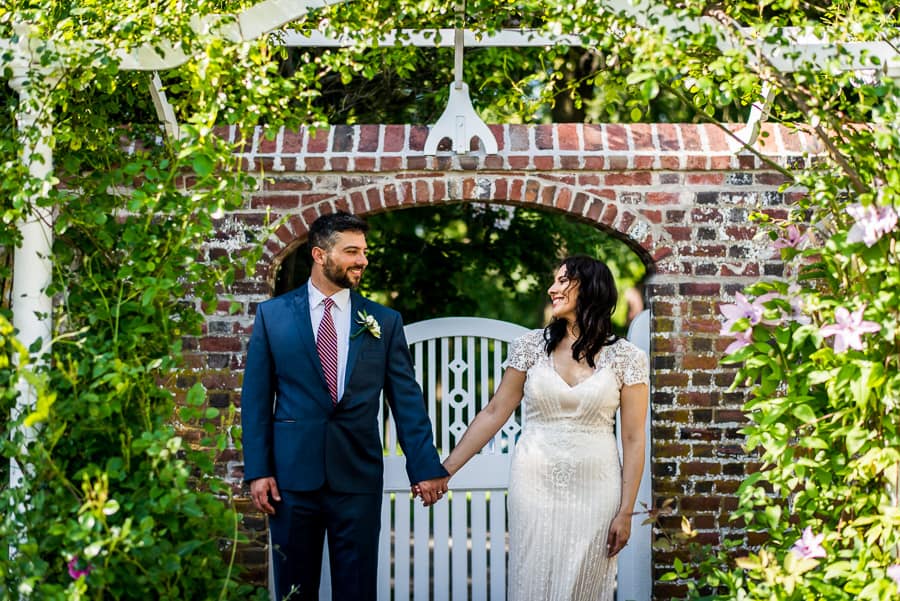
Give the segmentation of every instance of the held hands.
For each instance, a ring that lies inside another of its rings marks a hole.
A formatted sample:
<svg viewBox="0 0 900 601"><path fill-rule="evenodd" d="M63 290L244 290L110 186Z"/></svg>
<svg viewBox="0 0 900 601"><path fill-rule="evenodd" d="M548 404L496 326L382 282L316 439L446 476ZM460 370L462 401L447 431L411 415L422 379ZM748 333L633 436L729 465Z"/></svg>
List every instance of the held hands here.
<svg viewBox="0 0 900 601"><path fill-rule="evenodd" d="M626 545L630 537L632 517L630 513L618 513L614 518L610 526L607 541L607 553L608 557L614 557Z"/></svg>
<svg viewBox="0 0 900 601"><path fill-rule="evenodd" d="M270 502L270 498L276 502L280 502L281 498L275 478L271 477L263 477L251 481L250 485L251 495L254 505L261 512L271 515L275 514L275 509Z"/></svg>
<svg viewBox="0 0 900 601"><path fill-rule="evenodd" d="M413 495L421 498L424 506L429 507L441 499L448 489L449 476L445 477L421 481L412 486Z"/></svg>

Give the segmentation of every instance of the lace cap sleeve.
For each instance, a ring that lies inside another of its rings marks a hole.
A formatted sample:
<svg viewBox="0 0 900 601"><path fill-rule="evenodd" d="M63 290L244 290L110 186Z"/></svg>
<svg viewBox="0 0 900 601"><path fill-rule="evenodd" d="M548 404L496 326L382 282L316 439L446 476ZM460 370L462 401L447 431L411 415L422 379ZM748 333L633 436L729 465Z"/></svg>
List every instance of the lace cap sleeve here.
<svg viewBox="0 0 900 601"><path fill-rule="evenodd" d="M516 339L511 343L506 363L506 367L511 367L524 372L528 370L538 359L543 351L543 330L532 330Z"/></svg>
<svg viewBox="0 0 900 601"><path fill-rule="evenodd" d="M644 384L649 384L649 361L646 353L633 344L625 340L621 340L617 345L616 362L619 378L623 385Z"/></svg>

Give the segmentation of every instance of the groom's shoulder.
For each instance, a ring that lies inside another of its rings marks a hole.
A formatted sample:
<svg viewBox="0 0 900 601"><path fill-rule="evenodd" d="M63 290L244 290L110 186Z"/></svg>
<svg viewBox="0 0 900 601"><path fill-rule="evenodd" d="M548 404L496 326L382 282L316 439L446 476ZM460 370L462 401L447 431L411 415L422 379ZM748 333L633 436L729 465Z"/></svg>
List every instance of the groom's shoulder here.
<svg viewBox="0 0 900 601"><path fill-rule="evenodd" d="M296 297L302 294L306 294L306 285L302 285L299 287L266 300L259 303L258 307L270 310L288 306L295 301Z"/></svg>

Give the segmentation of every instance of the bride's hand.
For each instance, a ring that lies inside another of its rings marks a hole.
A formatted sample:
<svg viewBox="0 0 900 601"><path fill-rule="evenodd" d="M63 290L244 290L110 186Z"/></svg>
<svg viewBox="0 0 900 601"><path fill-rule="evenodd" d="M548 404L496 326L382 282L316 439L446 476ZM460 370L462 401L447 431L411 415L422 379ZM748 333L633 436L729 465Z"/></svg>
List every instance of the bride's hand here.
<svg viewBox="0 0 900 601"><path fill-rule="evenodd" d="M614 557L627 543L630 536L631 528L631 515L619 513L615 517L610 526L607 541L607 553L608 557Z"/></svg>

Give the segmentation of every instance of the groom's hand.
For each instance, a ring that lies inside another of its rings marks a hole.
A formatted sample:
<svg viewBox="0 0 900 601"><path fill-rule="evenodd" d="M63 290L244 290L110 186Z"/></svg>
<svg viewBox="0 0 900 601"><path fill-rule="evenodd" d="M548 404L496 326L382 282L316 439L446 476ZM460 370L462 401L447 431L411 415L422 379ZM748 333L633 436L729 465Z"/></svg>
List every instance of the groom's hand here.
<svg viewBox="0 0 900 601"><path fill-rule="evenodd" d="M271 515L275 513L275 509L270 502L269 498L277 502L281 501L280 494L274 477L264 477L253 480L250 484L251 495L254 505L259 511Z"/></svg>
<svg viewBox="0 0 900 601"><path fill-rule="evenodd" d="M447 492L449 477L443 477L429 480L425 480L418 483L413 486L413 492L422 499L424 507L427 507L432 505L442 498L443 494Z"/></svg>

